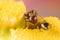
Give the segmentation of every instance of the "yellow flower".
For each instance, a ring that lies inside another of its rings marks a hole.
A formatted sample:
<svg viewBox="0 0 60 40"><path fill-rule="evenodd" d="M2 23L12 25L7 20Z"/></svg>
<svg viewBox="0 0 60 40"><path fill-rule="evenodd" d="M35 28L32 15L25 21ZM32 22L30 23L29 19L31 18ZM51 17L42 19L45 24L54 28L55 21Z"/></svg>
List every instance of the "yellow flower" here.
<svg viewBox="0 0 60 40"><path fill-rule="evenodd" d="M12 1L5 0L1 1L0 2L0 27L8 27L6 26L11 27L17 26L17 22L19 26L19 22L21 25L25 25L20 22L25 20L22 19L24 14L26 11L25 5L24 5L23 1L18 2L14 1L10 0Z"/></svg>
<svg viewBox="0 0 60 40"><path fill-rule="evenodd" d="M58 18L54 17L46 17L45 20L50 24L51 24L50 28L48 30L40 29L41 30L37 29L32 30L26 29L19 29L15 30L15 32L16 40L60 40L60 23Z"/></svg>
<svg viewBox="0 0 60 40"><path fill-rule="evenodd" d="M23 1L19 1L19 2L17 2L13 0L0 0L0 40L9 40L9 35L10 35L9 28L16 28L16 27L20 27L20 26L23 27L25 25L25 21L24 19L23 16L26 11L26 9ZM20 21L23 21L23 22ZM24 22L24 23L23 23Z"/></svg>

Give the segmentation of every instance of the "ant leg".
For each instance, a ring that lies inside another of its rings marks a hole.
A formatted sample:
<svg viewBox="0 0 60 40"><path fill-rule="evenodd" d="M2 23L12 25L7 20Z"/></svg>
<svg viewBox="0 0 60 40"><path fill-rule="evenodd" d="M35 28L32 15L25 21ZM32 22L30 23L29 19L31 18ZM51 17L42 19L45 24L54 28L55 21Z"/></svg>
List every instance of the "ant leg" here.
<svg viewBox="0 0 60 40"><path fill-rule="evenodd" d="M28 23L28 29L34 29L34 24L30 23L29 21Z"/></svg>
<svg viewBox="0 0 60 40"><path fill-rule="evenodd" d="M36 29L41 29L41 23L37 23L35 26Z"/></svg>

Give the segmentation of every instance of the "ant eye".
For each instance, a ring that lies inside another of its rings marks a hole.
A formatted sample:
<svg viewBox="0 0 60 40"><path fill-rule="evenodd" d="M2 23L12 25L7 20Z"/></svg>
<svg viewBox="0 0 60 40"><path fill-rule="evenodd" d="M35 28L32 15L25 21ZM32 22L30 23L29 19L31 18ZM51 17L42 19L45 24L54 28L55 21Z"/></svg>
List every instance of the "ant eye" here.
<svg viewBox="0 0 60 40"><path fill-rule="evenodd" d="M41 25L43 29L48 29L49 24L47 23L42 23Z"/></svg>

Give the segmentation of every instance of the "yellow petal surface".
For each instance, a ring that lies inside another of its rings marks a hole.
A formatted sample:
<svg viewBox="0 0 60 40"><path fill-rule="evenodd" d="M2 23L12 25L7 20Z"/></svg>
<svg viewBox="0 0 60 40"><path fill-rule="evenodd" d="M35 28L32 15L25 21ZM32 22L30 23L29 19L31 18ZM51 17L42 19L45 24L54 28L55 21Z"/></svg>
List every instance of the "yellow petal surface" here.
<svg viewBox="0 0 60 40"><path fill-rule="evenodd" d="M22 20L23 18L23 16L26 11L26 9L23 1L21 1L17 2L13 0L0 0L0 40L9 40L9 28L14 27L16 26L17 28L20 24L21 26L21 20L24 22L24 20ZM23 26L25 24L23 23L22 23ZM19 23L18 24L18 22L19 22Z"/></svg>
<svg viewBox="0 0 60 40"><path fill-rule="evenodd" d="M41 30L36 29L32 30L26 29L20 29L14 30L14 34L12 30L11 33L15 35L12 35L12 37L16 37L11 39L20 40L60 40L60 20L56 17L46 17L45 20L50 24L51 24L50 28L48 30L40 29Z"/></svg>
<svg viewBox="0 0 60 40"><path fill-rule="evenodd" d="M14 1L2 0L4 1L0 1L0 27L5 26L6 26L6 25L11 27L11 26L15 25L15 23L21 20L23 16L26 11L25 5L24 5L23 1L19 1L19 2Z"/></svg>

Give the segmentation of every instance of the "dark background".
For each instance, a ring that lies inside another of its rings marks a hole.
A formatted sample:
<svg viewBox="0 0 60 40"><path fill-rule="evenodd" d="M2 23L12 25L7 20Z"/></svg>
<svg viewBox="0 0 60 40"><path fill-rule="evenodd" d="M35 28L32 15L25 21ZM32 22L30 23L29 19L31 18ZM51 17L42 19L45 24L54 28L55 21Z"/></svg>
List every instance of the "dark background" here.
<svg viewBox="0 0 60 40"><path fill-rule="evenodd" d="M60 1L58 0L23 0L27 9L27 11L28 11L32 9L36 10L39 14L40 15L45 17L46 16L55 16L60 18Z"/></svg>

